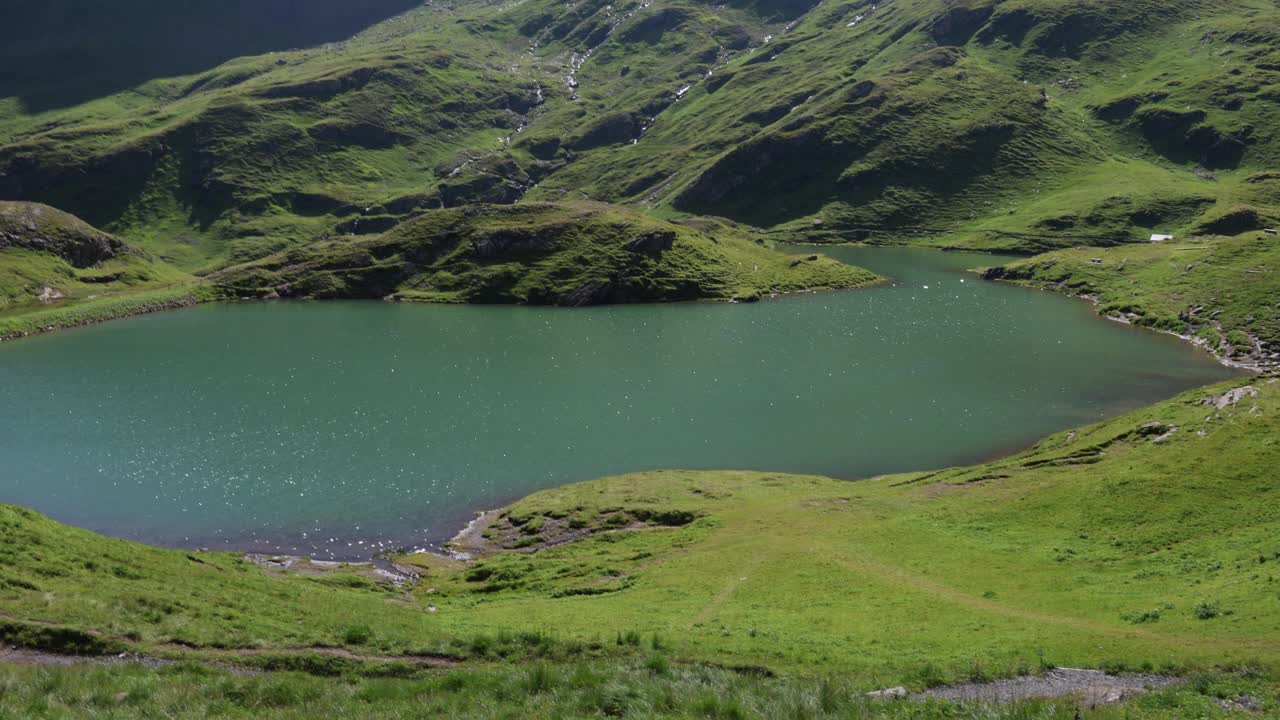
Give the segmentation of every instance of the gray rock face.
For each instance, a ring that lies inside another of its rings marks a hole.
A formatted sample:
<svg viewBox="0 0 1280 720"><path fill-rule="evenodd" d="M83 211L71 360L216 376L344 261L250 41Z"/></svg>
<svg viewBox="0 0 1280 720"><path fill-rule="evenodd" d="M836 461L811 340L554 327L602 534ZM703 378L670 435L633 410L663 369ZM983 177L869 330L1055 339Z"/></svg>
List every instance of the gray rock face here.
<svg viewBox="0 0 1280 720"><path fill-rule="evenodd" d="M990 6L969 7L963 6L956 6L950 8L932 21L927 29L930 36L939 44L956 46L963 45L986 23L991 16L994 8Z"/></svg>
<svg viewBox="0 0 1280 720"><path fill-rule="evenodd" d="M558 304L563 306L574 307L603 304L609 301L614 289L612 282L601 280L586 282L561 299Z"/></svg>
<svg viewBox="0 0 1280 720"><path fill-rule="evenodd" d="M1236 388L1229 391L1220 396L1208 398L1202 401L1201 405L1212 406L1219 410L1224 409L1230 406L1234 406L1241 400L1247 397L1257 397L1258 391L1254 386L1244 386L1246 387Z"/></svg>
<svg viewBox="0 0 1280 720"><path fill-rule="evenodd" d="M875 691L867 693L867 697L882 699L894 699L907 697L908 691L903 687L899 686Z"/></svg>
<svg viewBox="0 0 1280 720"><path fill-rule="evenodd" d="M1262 710L1262 706L1260 702L1251 696L1241 696L1235 700L1235 704L1239 707L1252 712L1259 712Z"/></svg>
<svg viewBox="0 0 1280 720"><path fill-rule="evenodd" d="M88 225L73 216L50 207L34 203L10 202L0 204L0 248L11 247L55 254L76 268L88 268L128 251L125 243Z"/></svg>
<svg viewBox="0 0 1280 720"><path fill-rule="evenodd" d="M991 701L1004 703L1035 698L1079 697L1085 702L1092 705L1119 703L1142 694L1150 689L1174 686L1183 683L1182 678L1140 673L1131 673L1112 675L1098 670L1063 668L1057 668L1036 676L1027 676L982 683L967 683L937 688L911 695L914 700L932 697L957 701Z"/></svg>
<svg viewBox="0 0 1280 720"><path fill-rule="evenodd" d="M492 259L500 256L515 253L544 252L550 250L554 244L554 237L519 228L511 228L486 234L474 240L472 245L474 253L481 259Z"/></svg>

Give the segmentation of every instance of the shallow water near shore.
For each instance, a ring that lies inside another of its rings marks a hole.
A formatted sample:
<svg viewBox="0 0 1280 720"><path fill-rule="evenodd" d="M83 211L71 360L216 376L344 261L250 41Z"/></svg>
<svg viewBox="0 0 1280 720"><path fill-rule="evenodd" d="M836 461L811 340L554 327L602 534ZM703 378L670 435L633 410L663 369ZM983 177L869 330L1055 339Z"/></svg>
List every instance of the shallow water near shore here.
<svg viewBox="0 0 1280 720"><path fill-rule="evenodd" d="M210 305L28 339L0 347L0 502L19 504L106 534L165 545L293 552L352 560L394 547L440 543L458 530L476 509L496 506L536 490L612 474L659 468L769 470L856 478L972 462L1027 445L1048 433L1102 419L1238 373L1175 338L1101 320L1086 303L1047 293L986 282L962 269L999 262L990 256L911 249L829 248L822 252L895 278L894 284L857 291L797 295L751 305L696 303L574 309L421 305L351 302Z"/></svg>

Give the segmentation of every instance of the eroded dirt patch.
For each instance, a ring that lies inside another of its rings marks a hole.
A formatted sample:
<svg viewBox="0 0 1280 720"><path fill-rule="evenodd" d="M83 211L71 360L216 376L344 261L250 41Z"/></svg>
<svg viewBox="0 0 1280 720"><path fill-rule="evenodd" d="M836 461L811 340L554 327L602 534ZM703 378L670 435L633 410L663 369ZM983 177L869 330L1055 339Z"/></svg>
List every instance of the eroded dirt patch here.
<svg viewBox="0 0 1280 720"><path fill-rule="evenodd" d="M378 559L367 562L351 562L321 561L299 556L285 555L268 555L251 553L244 556L245 561L262 567L265 574L274 577L285 577L291 574L316 577L321 577L337 574L348 574L363 577L375 583L398 588L411 587L421 578L412 568Z"/></svg>
<svg viewBox="0 0 1280 720"><path fill-rule="evenodd" d="M151 667L157 667L175 664L171 661L148 657L131 653L123 653L107 656L75 656L19 647L5 643L0 643L0 664L35 666L55 666L64 667L82 664L105 665L139 665Z"/></svg>
<svg viewBox="0 0 1280 720"><path fill-rule="evenodd" d="M1100 670L1057 668L1035 676L1025 676L987 682L966 683L937 688L909 695L913 699L937 698L955 701L980 701L1006 703L1024 700L1067 697L1077 697L1088 705L1114 704L1133 698L1150 690L1171 687L1185 682L1182 678L1142 673L1109 674Z"/></svg>

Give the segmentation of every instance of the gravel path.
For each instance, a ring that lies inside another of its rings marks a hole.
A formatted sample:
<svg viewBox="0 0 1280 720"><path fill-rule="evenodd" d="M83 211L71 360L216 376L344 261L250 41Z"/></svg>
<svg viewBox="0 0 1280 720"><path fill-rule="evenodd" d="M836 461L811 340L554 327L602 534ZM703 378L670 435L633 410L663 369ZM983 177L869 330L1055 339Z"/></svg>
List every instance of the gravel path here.
<svg viewBox="0 0 1280 720"><path fill-rule="evenodd" d="M1169 687L1183 683L1181 678L1142 673L1110 674L1096 670L1057 668L1037 676L1027 676L981 683L966 683L937 688L911 695L919 699L933 697L957 701L987 701L1004 703L1026 699L1078 696L1088 705L1117 703L1143 693L1149 689Z"/></svg>
<svg viewBox="0 0 1280 720"><path fill-rule="evenodd" d="M81 664L106 665L139 665L153 667L172 665L171 661L125 653L115 655L94 657L65 655L17 647L0 642L0 664L54 666L69 666Z"/></svg>

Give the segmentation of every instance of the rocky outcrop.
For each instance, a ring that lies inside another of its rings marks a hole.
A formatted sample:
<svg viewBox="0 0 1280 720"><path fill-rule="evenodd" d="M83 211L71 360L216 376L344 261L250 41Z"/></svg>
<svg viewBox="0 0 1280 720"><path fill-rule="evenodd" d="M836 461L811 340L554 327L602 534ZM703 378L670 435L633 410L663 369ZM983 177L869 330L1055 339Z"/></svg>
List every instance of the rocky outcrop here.
<svg viewBox="0 0 1280 720"><path fill-rule="evenodd" d="M643 117L633 113L618 112L605 115L581 129L577 135L569 140L568 147L581 151L603 146L627 143L640 136L643 126Z"/></svg>
<svg viewBox="0 0 1280 720"><path fill-rule="evenodd" d="M1202 405L1214 407L1215 409L1222 410L1237 405L1242 399L1257 397L1259 393L1256 387L1250 386L1246 386L1230 390L1222 395L1208 398L1202 401Z"/></svg>
<svg viewBox="0 0 1280 720"><path fill-rule="evenodd" d="M1149 107L1136 114L1135 119L1137 126L1152 143L1167 143L1171 141L1181 142L1190 129L1205 118L1204 110L1177 110L1161 107Z"/></svg>
<svg viewBox="0 0 1280 720"><path fill-rule="evenodd" d="M547 228L518 228L503 229L481 235L471 242L472 251L479 259L488 260L503 256L547 252L554 247L557 232Z"/></svg>
<svg viewBox="0 0 1280 720"><path fill-rule="evenodd" d="M1204 167L1210 169L1233 168L1239 165L1244 156L1252 130L1247 128L1231 133L1224 133L1214 126L1202 125L1192 129L1187 133L1183 143L1188 152L1194 155Z"/></svg>
<svg viewBox="0 0 1280 720"><path fill-rule="evenodd" d="M53 253L77 268L92 267L130 250L125 243L85 223L74 216L45 205L21 202L0 202L0 248L13 247L39 252Z"/></svg>
<svg viewBox="0 0 1280 720"><path fill-rule="evenodd" d="M655 231L640 235L626 244L623 249L633 253L645 255L656 255L668 250L673 246L677 236L674 231Z"/></svg>
<svg viewBox="0 0 1280 720"><path fill-rule="evenodd" d="M568 307L581 307L608 303L613 293L613 283L607 280L589 280L554 302L557 304Z"/></svg>

